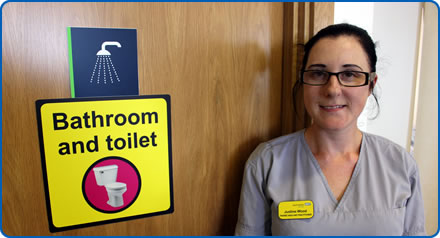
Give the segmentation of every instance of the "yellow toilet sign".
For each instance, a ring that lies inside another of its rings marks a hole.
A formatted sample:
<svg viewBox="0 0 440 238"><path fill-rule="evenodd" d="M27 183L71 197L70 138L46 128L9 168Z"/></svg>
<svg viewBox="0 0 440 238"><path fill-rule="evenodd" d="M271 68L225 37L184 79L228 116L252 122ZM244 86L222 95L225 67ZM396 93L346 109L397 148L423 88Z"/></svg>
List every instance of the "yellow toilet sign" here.
<svg viewBox="0 0 440 238"><path fill-rule="evenodd" d="M38 100L36 104L43 172L50 232L53 232L150 216L173 213L173 189L172 185L170 99L169 95L157 95L155 96L139 96Z"/></svg>

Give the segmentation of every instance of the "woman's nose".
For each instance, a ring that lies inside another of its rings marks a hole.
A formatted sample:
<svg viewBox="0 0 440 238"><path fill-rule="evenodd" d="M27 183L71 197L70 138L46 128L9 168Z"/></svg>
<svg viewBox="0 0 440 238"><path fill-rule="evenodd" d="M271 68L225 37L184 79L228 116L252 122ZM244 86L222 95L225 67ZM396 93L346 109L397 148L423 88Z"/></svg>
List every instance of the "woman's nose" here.
<svg viewBox="0 0 440 238"><path fill-rule="evenodd" d="M340 84L338 79L336 75L331 75L328 82L327 83L324 88L325 88L326 97L327 96L336 96L340 94L341 93L341 89L342 85Z"/></svg>

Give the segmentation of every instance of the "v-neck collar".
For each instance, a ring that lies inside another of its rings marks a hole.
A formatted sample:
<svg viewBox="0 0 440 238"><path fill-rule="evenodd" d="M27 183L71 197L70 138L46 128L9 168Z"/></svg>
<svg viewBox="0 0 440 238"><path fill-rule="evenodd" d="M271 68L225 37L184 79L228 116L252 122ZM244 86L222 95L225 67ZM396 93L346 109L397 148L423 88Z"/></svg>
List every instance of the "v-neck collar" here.
<svg viewBox="0 0 440 238"><path fill-rule="evenodd" d="M342 196L340 201L338 201L333 193L323 172L317 160L313 154L310 148L305 139L305 130L303 130L301 136L302 136L301 140L308 156L309 160L312 162L321 178L322 181L331 199L334 203L335 207L334 211L338 211L338 210L342 209L343 205L347 199L351 190L354 186L356 178L360 170L360 165L363 158L363 154L365 139L365 134L361 130L362 135L361 144L358 161L357 161L353 172L348 185Z"/></svg>

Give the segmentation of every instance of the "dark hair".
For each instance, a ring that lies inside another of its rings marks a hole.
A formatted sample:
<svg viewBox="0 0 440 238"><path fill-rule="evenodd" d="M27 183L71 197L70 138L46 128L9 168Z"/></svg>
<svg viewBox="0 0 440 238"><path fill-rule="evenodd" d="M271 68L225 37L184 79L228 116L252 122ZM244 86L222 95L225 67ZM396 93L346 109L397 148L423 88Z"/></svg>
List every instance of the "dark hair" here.
<svg viewBox="0 0 440 238"><path fill-rule="evenodd" d="M373 41L367 32L363 29L356 26L345 23L332 25L322 29L307 42L304 47L304 55L301 69L304 70L311 50L316 43L323 38L335 38L341 36L351 36L356 38L364 50L368 57L368 61L370 68L371 72L376 72L376 66L377 58L375 49L375 45Z"/></svg>
<svg viewBox="0 0 440 238"><path fill-rule="evenodd" d="M304 46L304 54L302 63L301 70L305 70L309 55L311 50L316 43L320 40L324 38L335 38L341 36L351 36L357 39L363 49L367 55L371 73L372 72L376 72L377 54L376 56L375 44L370 36L366 30L350 24L344 23L340 24L336 24L328 26L322 29L307 42ZM297 114L296 109L296 100L295 98L299 89L302 87L300 80L297 80L293 88L293 105L295 110L295 114ZM374 119L378 116L380 109L376 93L373 90L375 85L372 83L370 83L370 89L375 100L377 109L377 113L372 117Z"/></svg>

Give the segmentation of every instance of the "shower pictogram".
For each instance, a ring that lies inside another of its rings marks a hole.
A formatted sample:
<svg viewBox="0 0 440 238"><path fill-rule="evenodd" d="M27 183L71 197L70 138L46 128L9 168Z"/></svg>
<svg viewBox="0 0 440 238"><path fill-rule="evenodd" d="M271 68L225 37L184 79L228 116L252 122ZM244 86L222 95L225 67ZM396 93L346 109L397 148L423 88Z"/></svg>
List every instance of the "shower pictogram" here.
<svg viewBox="0 0 440 238"><path fill-rule="evenodd" d="M118 83L120 80L111 58L111 54L107 49L106 51L106 46L116 46L121 49L121 44L116 41L106 41L102 43L101 48L97 53L97 59L90 79L90 83L93 83L94 79L96 82L96 84L100 84L102 82L107 85L108 78L113 85L115 78Z"/></svg>
<svg viewBox="0 0 440 238"><path fill-rule="evenodd" d="M120 96L125 95L139 95L137 47L137 29L102 28L68 27L68 44L70 77L71 93L72 97Z"/></svg>

